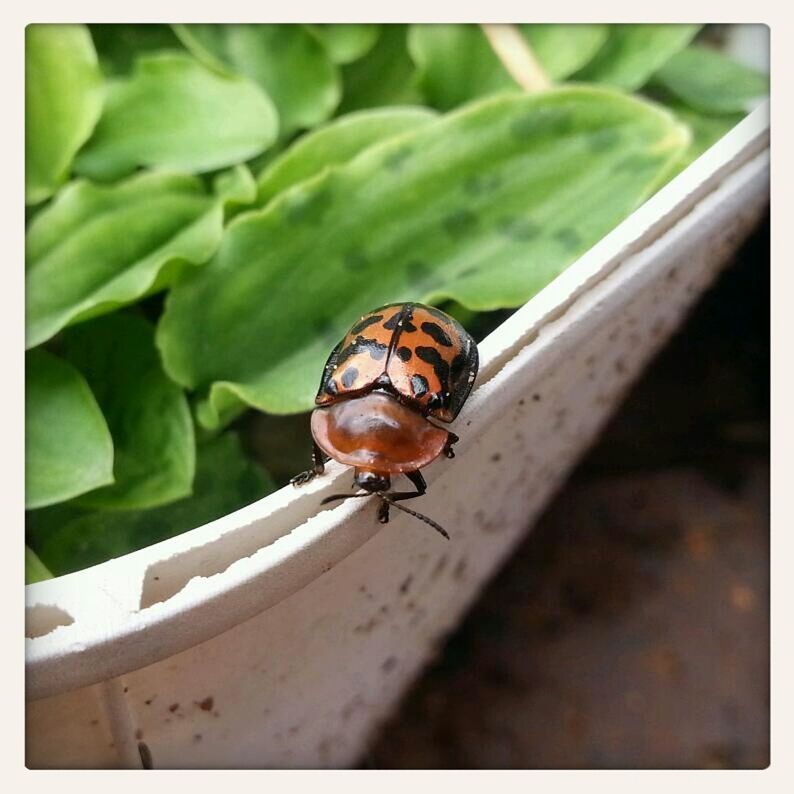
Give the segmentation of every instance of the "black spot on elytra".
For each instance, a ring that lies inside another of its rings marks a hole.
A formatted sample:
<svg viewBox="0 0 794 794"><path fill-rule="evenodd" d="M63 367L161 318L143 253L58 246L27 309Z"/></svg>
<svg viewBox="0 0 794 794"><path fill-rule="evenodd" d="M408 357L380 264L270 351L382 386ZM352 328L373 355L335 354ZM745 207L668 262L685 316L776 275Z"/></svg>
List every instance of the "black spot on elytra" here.
<svg viewBox="0 0 794 794"><path fill-rule="evenodd" d="M411 377L411 384L413 393L416 398L420 398L428 392L429 386L427 379L420 375L416 374Z"/></svg>
<svg viewBox="0 0 794 794"><path fill-rule="evenodd" d="M336 396L338 393L338 387L334 379L329 377L326 382L324 386L324 390L328 395L332 396Z"/></svg>
<svg viewBox="0 0 794 794"><path fill-rule="evenodd" d="M396 312L393 316L388 319L383 325L384 329L392 331L396 328L401 316L401 312Z"/></svg>
<svg viewBox="0 0 794 794"><path fill-rule="evenodd" d="M416 331L416 326L413 325L410 320L410 311L404 310L393 315L387 322L383 324L383 329L394 331L402 320L401 330L404 332L411 333Z"/></svg>
<svg viewBox="0 0 794 794"><path fill-rule="evenodd" d="M368 352L373 359L378 360L383 358L387 350L387 345L380 343L373 339L368 339L357 335L356 339L340 352L337 358L337 364L340 365L352 356L361 352Z"/></svg>
<svg viewBox="0 0 794 794"><path fill-rule="evenodd" d="M348 389L352 387L359 375L359 372L357 368L351 366L346 369L342 375L340 380L343 386Z"/></svg>
<svg viewBox="0 0 794 794"><path fill-rule="evenodd" d="M621 140L621 136L618 130L614 128L605 128L587 137L586 144L589 150L596 153L606 151L614 148L618 146Z"/></svg>
<svg viewBox="0 0 794 794"><path fill-rule="evenodd" d="M449 376L449 365L443 358L435 347L417 346L415 352L418 358L432 366L438 379L441 384L447 384Z"/></svg>
<svg viewBox="0 0 794 794"><path fill-rule="evenodd" d="M462 351L455 356L450 368L451 383L456 384L463 372L469 358L469 355L467 351Z"/></svg>
<svg viewBox="0 0 794 794"><path fill-rule="evenodd" d="M554 238L567 249L572 250L578 250L582 244L582 238L576 230L571 228L564 228L555 233Z"/></svg>
<svg viewBox="0 0 794 794"><path fill-rule="evenodd" d="M538 224L526 217L514 216L504 216L497 221L496 226L499 233L512 240L522 242L528 241L533 239L538 235L540 228Z"/></svg>
<svg viewBox="0 0 794 794"><path fill-rule="evenodd" d="M502 183L502 178L496 174L481 174L477 173L470 176L464 181L463 186L464 191L469 194L475 196L491 193L500 187Z"/></svg>
<svg viewBox="0 0 794 794"><path fill-rule="evenodd" d="M353 251L346 254L343 259L343 265L348 271L358 272L367 269L371 264L366 255L359 251Z"/></svg>
<svg viewBox="0 0 794 794"><path fill-rule="evenodd" d="M475 213L467 209L461 208L447 215L442 221L442 225L446 232L453 236L458 236L472 230L476 226L478 219Z"/></svg>
<svg viewBox="0 0 794 794"><path fill-rule="evenodd" d="M412 357L412 352L409 347L402 346L396 349L396 354L401 361L405 362L409 361Z"/></svg>
<svg viewBox="0 0 794 794"><path fill-rule="evenodd" d="M327 188L321 191L305 194L300 194L291 198L284 208L286 219L291 223L313 223L320 222L333 204L333 197Z"/></svg>
<svg viewBox="0 0 794 794"><path fill-rule="evenodd" d="M452 347L452 341L443 329L435 323L429 322L423 322L421 325L421 330L431 337L438 344L445 347Z"/></svg>
<svg viewBox="0 0 794 794"><path fill-rule="evenodd" d="M371 315L365 317L352 327L350 331L351 334L359 334L368 327L379 322L383 319L383 315L379 314Z"/></svg>

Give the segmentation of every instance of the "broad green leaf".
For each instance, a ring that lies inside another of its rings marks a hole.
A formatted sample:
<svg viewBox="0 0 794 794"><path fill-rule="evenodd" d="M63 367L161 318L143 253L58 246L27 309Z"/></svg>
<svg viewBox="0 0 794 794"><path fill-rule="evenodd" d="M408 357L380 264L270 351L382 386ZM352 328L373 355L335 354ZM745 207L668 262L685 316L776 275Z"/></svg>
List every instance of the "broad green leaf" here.
<svg viewBox="0 0 794 794"><path fill-rule="evenodd" d="M113 481L113 443L105 420L90 389L83 378L71 365L43 350L30 351L26 357L26 400L25 423L26 457L26 508L30 509L61 502Z"/></svg>
<svg viewBox="0 0 794 794"><path fill-rule="evenodd" d="M104 93L98 60L88 30L82 25L30 24L25 32L25 199L28 204L40 202L50 197L67 178L74 155L91 134L100 116Z"/></svg>
<svg viewBox="0 0 794 794"><path fill-rule="evenodd" d="M704 114L679 103L673 103L670 107L679 119L688 126L692 134L691 141L688 147L682 154L677 164L676 173L682 170L701 155L740 122L745 115L741 113L717 115Z"/></svg>
<svg viewBox="0 0 794 794"><path fill-rule="evenodd" d="M39 511L29 514L28 538L31 544L45 565L57 576L85 568L131 552L200 526L253 502L273 490L272 482L257 465L245 458L238 439L233 433L227 433L199 446L193 496L160 507L146 510L116 511L89 511L70 504Z"/></svg>
<svg viewBox="0 0 794 794"><path fill-rule="evenodd" d="M244 77L220 74L204 66L186 54L163 53L139 57L132 77L111 84L103 113L94 133L75 161L75 169L79 174L98 180L113 180L127 175L138 167L170 168L198 173L216 170L254 157L273 143L277 136L278 120L272 102L258 86Z"/></svg>
<svg viewBox="0 0 794 794"><path fill-rule="evenodd" d="M607 25L601 24L525 24L517 26L531 47L536 57L548 76L555 81L563 80L586 65L595 55L607 40L609 29Z"/></svg>
<svg viewBox="0 0 794 794"><path fill-rule="evenodd" d="M350 63L362 57L372 49L379 35L380 27L374 24L314 24L305 26L322 42L332 61L338 64L345 64Z"/></svg>
<svg viewBox="0 0 794 794"><path fill-rule="evenodd" d="M440 24L436 25L412 25L408 40L409 51L417 65L419 87L430 104L442 110L450 109L473 99L499 92L520 90L495 53L479 25L461 24ZM552 80L561 80L588 63L607 39L607 25L518 25L518 30L526 39L542 68Z"/></svg>
<svg viewBox="0 0 794 794"><path fill-rule="evenodd" d="M229 196L215 197L207 194L198 178L187 175L145 172L113 186L98 186L85 181L71 182L30 224L26 243L26 323L28 348L41 343L70 323L113 310L168 284L174 277L173 267L205 262L218 246L223 228L223 200ZM233 173L245 171L240 166Z"/></svg>
<svg viewBox="0 0 794 794"><path fill-rule="evenodd" d="M348 161L372 144L427 124L437 116L432 110L419 107L394 107L355 112L338 118L325 126L303 136L294 144L266 167L257 179L258 189L257 203L262 206L274 196L291 186L315 175L328 166L338 165Z"/></svg>
<svg viewBox="0 0 794 794"><path fill-rule="evenodd" d="M692 24L620 24L611 26L610 35L593 59L574 76L576 80L602 83L632 91L638 89L674 55L688 45L701 26Z"/></svg>
<svg viewBox="0 0 794 794"><path fill-rule="evenodd" d="M208 425L227 419L244 403L275 414L309 409L324 360L350 323L362 313L388 301L454 299L469 308L482 310L521 305L637 207L649 195L689 142L687 132L664 109L608 89L576 86L531 96L511 95L486 100L368 149L351 161L281 194L264 209L238 217L228 228L218 252L210 264L172 289L156 336L168 373L189 388L212 389L199 417Z"/></svg>
<svg viewBox="0 0 794 794"><path fill-rule="evenodd" d="M113 467L114 483L80 497L80 504L101 509L125 509L153 507L190 495L195 467L195 446L191 413L183 390L165 376L154 343L154 329L141 317L124 313L115 313L69 329L64 336L64 357L77 368L86 379L106 419L113 439L115 454Z"/></svg>
<svg viewBox="0 0 794 794"><path fill-rule="evenodd" d="M142 54L170 50L184 50L183 46L169 25L165 24L115 24L90 24L89 28L103 71L109 75L127 75L134 67L135 60Z"/></svg>
<svg viewBox="0 0 794 794"><path fill-rule="evenodd" d="M521 90L502 65L479 26L470 24L418 24L411 26L408 37L408 48L417 66L417 83L428 103L441 110L448 110L473 99L497 92Z"/></svg>
<svg viewBox="0 0 794 794"><path fill-rule="evenodd" d="M408 26L399 24L389 24L382 27L380 35L373 48L362 58L342 68L343 96L337 112L341 115L355 110L392 105L418 104L422 99L416 84L415 75L416 69L407 49Z"/></svg>
<svg viewBox="0 0 794 794"><path fill-rule="evenodd" d="M25 583L26 585L52 578L53 574L44 565L32 549L26 545L25 548Z"/></svg>
<svg viewBox="0 0 794 794"><path fill-rule="evenodd" d="M301 25L257 24L226 25L191 24L174 26L174 30L188 49L199 59L211 66L244 75L257 83L272 99L278 111L280 136L286 137L299 129L312 127L329 117L337 106L340 96L340 83L337 69L320 41Z"/></svg>
<svg viewBox="0 0 794 794"><path fill-rule="evenodd" d="M257 183L247 166L239 165L215 175L213 182L213 190L215 194L227 210L225 218L229 216L228 209L237 210L251 204L255 201L257 193Z"/></svg>
<svg viewBox="0 0 794 794"><path fill-rule="evenodd" d="M653 77L653 85L662 87L694 109L709 114L741 113L749 111L755 103L769 93L769 80L768 76L733 60L714 50L699 46L690 46L673 56Z"/></svg>

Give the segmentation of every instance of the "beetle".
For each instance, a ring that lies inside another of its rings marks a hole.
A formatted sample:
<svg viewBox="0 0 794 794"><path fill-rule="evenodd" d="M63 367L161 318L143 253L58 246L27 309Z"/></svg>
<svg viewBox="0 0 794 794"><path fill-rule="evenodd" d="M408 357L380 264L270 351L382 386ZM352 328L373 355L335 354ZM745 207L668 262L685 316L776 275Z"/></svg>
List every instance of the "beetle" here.
<svg viewBox="0 0 794 794"><path fill-rule="evenodd" d="M381 499L377 520L387 524L392 506L421 519L448 539L449 535L436 521L396 503L426 494L427 485L420 470L442 455L454 457L453 446L460 438L432 421L453 422L470 394L478 369L479 357L476 342L456 320L437 308L417 303L391 303L362 315L332 351L324 367L311 419L313 441L312 468L292 478L291 482L299 486L324 472L324 465L330 458L354 467L354 484L365 491L361 494L336 494L323 499L322 504L343 498L375 496ZM403 473L412 483L416 491L390 491L392 477Z"/></svg>

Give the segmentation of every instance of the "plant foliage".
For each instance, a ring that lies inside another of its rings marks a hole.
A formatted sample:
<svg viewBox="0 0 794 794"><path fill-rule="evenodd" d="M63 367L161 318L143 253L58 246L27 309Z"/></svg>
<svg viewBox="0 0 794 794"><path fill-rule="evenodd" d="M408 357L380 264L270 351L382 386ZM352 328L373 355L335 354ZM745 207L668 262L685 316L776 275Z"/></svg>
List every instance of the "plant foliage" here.
<svg viewBox="0 0 794 794"><path fill-rule="evenodd" d="M486 312L510 310L528 300L737 122L768 92L768 78L730 59L700 39L697 25L519 25L517 29L554 85L540 94L524 95L478 25L34 25L26 28L26 504L28 512L26 575L29 582L79 569L186 531L261 497L277 486L238 417L251 408L277 415L308 411L323 361L350 322L379 303L409 299L450 306L474 326L488 327ZM267 424L269 434L296 427L275 416Z"/></svg>

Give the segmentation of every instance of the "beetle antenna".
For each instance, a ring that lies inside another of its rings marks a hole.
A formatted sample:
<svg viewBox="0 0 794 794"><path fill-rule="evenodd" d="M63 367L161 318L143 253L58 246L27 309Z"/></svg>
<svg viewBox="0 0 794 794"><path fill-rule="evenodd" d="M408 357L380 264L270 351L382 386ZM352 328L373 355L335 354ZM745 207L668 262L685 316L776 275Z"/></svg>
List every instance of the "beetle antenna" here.
<svg viewBox="0 0 794 794"><path fill-rule="evenodd" d="M450 536L442 526L425 515L401 505L381 493L359 493L357 494L334 494L322 499L320 504L323 505L334 501L343 500L351 498L363 498L371 496L377 496L391 506L424 522L432 527L449 541Z"/></svg>
<svg viewBox="0 0 794 794"><path fill-rule="evenodd" d="M444 537L448 540L451 538L443 527L425 515L403 506L389 498L388 496L378 493L377 495L391 506L396 508L424 522L432 527Z"/></svg>

